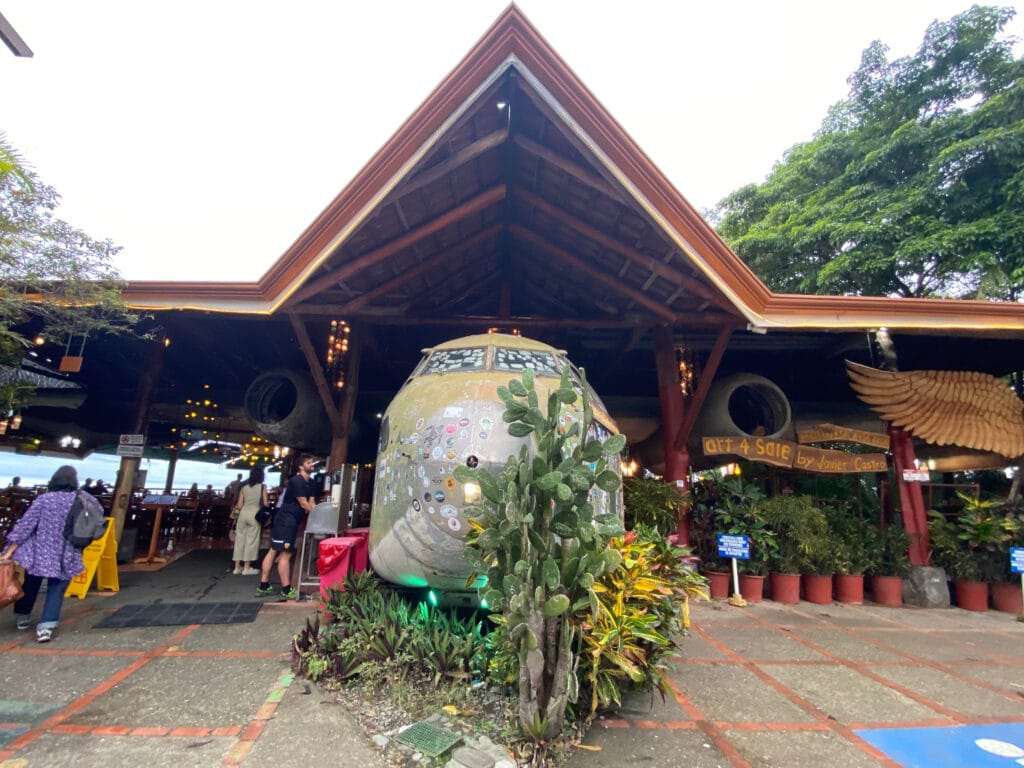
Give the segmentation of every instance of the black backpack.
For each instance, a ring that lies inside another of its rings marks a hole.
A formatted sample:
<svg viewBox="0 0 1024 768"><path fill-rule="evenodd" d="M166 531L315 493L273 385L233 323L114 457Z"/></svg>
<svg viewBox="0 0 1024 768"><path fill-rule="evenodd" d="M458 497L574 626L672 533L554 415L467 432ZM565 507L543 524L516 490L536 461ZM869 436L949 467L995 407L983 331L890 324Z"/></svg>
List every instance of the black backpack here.
<svg viewBox="0 0 1024 768"><path fill-rule="evenodd" d="M85 503L80 492L76 492L74 500L66 518L63 533L66 543L78 549L83 549L88 546L94 541L102 537L106 530L107 522L102 509L98 504L94 505Z"/></svg>

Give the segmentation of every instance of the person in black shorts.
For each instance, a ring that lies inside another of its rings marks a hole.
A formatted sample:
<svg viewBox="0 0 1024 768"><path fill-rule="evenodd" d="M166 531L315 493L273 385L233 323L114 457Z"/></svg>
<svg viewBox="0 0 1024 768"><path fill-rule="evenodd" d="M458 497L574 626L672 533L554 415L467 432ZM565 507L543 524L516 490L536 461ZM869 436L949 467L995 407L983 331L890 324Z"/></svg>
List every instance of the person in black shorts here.
<svg viewBox="0 0 1024 768"><path fill-rule="evenodd" d="M299 591L291 585L292 558L299 526L306 514L312 511L315 505L316 491L310 478L315 466L315 460L309 456L300 456L298 473L289 480L285 490L282 504L274 515L271 536L271 547L262 561L260 581L256 596L271 596L274 591L269 582L271 570L276 558L278 572L281 583L281 596L287 599L296 599Z"/></svg>

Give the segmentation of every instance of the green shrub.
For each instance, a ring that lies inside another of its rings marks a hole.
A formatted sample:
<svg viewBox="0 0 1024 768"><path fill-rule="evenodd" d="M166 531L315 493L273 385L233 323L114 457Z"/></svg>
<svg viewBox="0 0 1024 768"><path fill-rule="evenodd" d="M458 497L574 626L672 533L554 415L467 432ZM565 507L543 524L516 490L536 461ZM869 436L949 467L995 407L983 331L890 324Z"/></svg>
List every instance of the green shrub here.
<svg viewBox="0 0 1024 768"><path fill-rule="evenodd" d="M633 477L625 479L623 483L625 522L626 530L632 530L640 526L644 526L655 529L663 536L675 534L678 524L678 520L686 502L686 496L672 485L663 481L650 478Z"/></svg>

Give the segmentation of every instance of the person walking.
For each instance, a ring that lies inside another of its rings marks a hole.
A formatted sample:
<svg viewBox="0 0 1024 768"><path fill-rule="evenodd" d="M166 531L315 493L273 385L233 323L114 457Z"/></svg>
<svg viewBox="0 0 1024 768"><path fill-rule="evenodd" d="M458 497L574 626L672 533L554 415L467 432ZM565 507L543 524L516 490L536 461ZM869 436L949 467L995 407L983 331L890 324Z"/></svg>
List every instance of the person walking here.
<svg viewBox="0 0 1024 768"><path fill-rule="evenodd" d="M26 573L23 586L24 596L13 604L14 616L18 630L27 630L31 624L30 617L43 581L47 580L47 590L41 617L36 629L36 640L40 643L49 642L59 622L64 595L70 581L84 570L82 551L66 542L64 538L64 525L77 494L85 504L94 505L102 516L102 509L98 501L90 494L79 491L76 470L70 466L62 466L56 470L48 484L46 492L37 497L7 535L7 546L0 556L0 564L13 560L22 566Z"/></svg>
<svg viewBox="0 0 1024 768"><path fill-rule="evenodd" d="M251 576L259 573L254 564L258 556L261 530L262 526L256 519L256 514L261 506L268 506L267 492L264 483L264 471L262 467L253 467L250 471L248 480L240 486L234 506L237 516L235 522L235 536L233 556L235 564L233 574Z"/></svg>
<svg viewBox="0 0 1024 768"><path fill-rule="evenodd" d="M311 456L300 456L299 472L288 481L280 508L275 513L272 528L270 549L262 561L260 581L257 591L257 596L271 596L274 591L269 582L271 570L276 558L278 572L281 583L281 595L286 599L296 599L299 591L291 585L291 563L299 526L307 514L314 509L316 495L315 488L310 480L316 462Z"/></svg>

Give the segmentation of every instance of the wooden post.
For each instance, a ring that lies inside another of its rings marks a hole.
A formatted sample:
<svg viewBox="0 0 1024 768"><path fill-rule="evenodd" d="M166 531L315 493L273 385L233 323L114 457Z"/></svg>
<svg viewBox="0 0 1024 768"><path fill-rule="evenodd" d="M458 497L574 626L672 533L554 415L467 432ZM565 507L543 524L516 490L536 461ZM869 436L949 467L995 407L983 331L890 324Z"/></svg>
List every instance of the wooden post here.
<svg viewBox="0 0 1024 768"><path fill-rule="evenodd" d="M890 445L893 458L895 481L899 496L903 524L910 540L909 558L912 565L919 566L928 565L930 551L927 523L927 516L919 483L905 481L902 474L905 469L916 469L912 440L910 433L897 428L890 428Z"/></svg>
<svg viewBox="0 0 1024 768"><path fill-rule="evenodd" d="M148 428L150 408L154 402L162 371L166 344L162 334L149 346L140 376L132 420L131 433L145 435ZM120 543L120 538L122 534L134 487L135 476L140 464L140 459L136 458L122 457L116 484L111 512L115 522L115 540Z"/></svg>
<svg viewBox="0 0 1024 768"><path fill-rule="evenodd" d="M685 445L678 449L674 444L675 438L682 424L685 406L682 395L674 342L671 328L665 324L654 327L653 337L659 396L661 411L663 443L665 459L664 481L681 491L685 491L689 470L689 456ZM689 527L685 509L677 510L678 522L677 533L679 546L689 546Z"/></svg>
<svg viewBox="0 0 1024 768"><path fill-rule="evenodd" d="M164 489L164 494L168 495L172 494L174 475L175 475L176 463L178 459L178 453L177 448L172 446L169 451L167 474Z"/></svg>
<svg viewBox="0 0 1024 768"><path fill-rule="evenodd" d="M342 391L340 404L338 408L338 423L332 434L331 452L328 461L328 471L341 468L347 458L347 451L356 402L359 391L359 375L361 362L362 336L354 326L350 335L345 375L345 385Z"/></svg>

